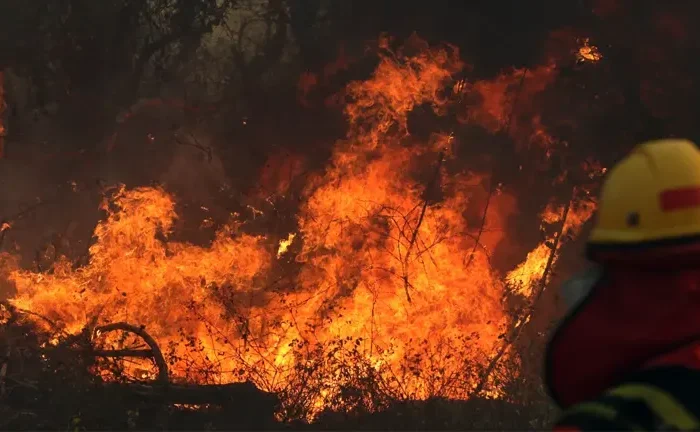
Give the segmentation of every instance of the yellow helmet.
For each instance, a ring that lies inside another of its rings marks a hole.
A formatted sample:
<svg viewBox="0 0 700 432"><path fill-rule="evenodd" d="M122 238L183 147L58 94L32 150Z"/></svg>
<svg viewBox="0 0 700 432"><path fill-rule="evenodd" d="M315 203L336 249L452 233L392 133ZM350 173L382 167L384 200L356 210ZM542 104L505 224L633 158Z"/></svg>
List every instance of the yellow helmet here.
<svg viewBox="0 0 700 432"><path fill-rule="evenodd" d="M648 142L639 145L610 171L602 187L596 223L588 241L589 255L595 255L595 251L610 247L614 248L676 244L691 240L700 239L700 150L690 141L678 139L668 139Z"/></svg>

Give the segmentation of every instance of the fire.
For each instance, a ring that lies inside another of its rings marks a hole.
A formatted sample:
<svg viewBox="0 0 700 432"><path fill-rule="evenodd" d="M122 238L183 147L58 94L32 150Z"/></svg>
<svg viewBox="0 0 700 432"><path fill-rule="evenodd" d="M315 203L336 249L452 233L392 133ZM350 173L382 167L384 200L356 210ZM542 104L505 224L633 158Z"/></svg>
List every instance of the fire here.
<svg viewBox="0 0 700 432"><path fill-rule="evenodd" d="M296 237L296 233L290 233L287 238L280 241L277 253L277 257L278 259L284 254L287 252L290 246Z"/></svg>
<svg viewBox="0 0 700 432"><path fill-rule="evenodd" d="M541 213L542 225L555 224L562 227L556 233L550 236L527 255L526 259L512 271L507 274L506 281L519 292L527 296L534 295L536 287L547 283L551 267L558 252L557 245L560 237L568 236L573 237L578 235L583 224L588 221L594 212L596 203L592 198L586 196L586 199L568 203L564 205L551 204Z"/></svg>
<svg viewBox="0 0 700 432"><path fill-rule="evenodd" d="M459 122L477 124L493 133L505 130L511 138L515 140L519 149L528 148L534 145L544 148L551 146L554 140L549 134L541 123L541 115L533 110L532 104L522 102L532 100L535 95L541 92L554 82L558 73L555 64L551 63L530 69L513 69L498 75L495 79L478 81L471 83L460 82L453 91L466 93L464 106L465 110L459 114Z"/></svg>
<svg viewBox="0 0 700 432"><path fill-rule="evenodd" d="M12 304L47 317L68 332L77 332L90 323L127 322L142 326L157 340L169 362L172 379L205 383L250 380L263 389L283 392L311 413L348 401L341 390L359 377L373 380L392 397L419 399L435 396L468 398L480 379L478 365L485 365L509 322L502 301L508 283L531 287L541 278L554 250L544 242L504 279L489 263L489 253L504 239L501 233L485 233L477 245L472 234L481 228L465 218L475 196L485 194L488 177L454 169L451 135L438 134L424 144L406 143L408 115L417 106L428 106L440 115L453 101L446 90L463 64L453 47L430 48L415 39L410 53L401 50L383 56L370 80L349 84L345 112L350 126L345 140L338 142L326 170L307 177L295 231L278 243L265 236L246 234L247 221L268 216L250 204L251 215L235 215L221 227L209 247L171 240L176 218L175 198L159 187L120 188L102 205L107 217L96 226L88 264L77 268L65 259L59 259L50 272L38 273L3 264L4 272L18 290ZM513 196L497 187L487 215L488 224L502 224L518 203ZM575 235L594 207L576 208L571 204L562 231ZM495 122L502 124L507 97L484 102L484 109ZM528 91L547 85L551 68L528 72L533 81ZM558 221L564 207L549 207L542 215L544 222ZM294 161L287 171L297 172L300 166ZM493 85L505 93L505 81ZM486 83L472 87L486 93ZM294 259L274 260L285 254ZM262 171L269 181L270 169Z"/></svg>
<svg viewBox="0 0 700 432"><path fill-rule="evenodd" d="M581 45L577 53L577 57L578 61L583 62L589 62L596 63L602 59L602 55L596 46L592 45L591 46L588 38L581 39Z"/></svg>

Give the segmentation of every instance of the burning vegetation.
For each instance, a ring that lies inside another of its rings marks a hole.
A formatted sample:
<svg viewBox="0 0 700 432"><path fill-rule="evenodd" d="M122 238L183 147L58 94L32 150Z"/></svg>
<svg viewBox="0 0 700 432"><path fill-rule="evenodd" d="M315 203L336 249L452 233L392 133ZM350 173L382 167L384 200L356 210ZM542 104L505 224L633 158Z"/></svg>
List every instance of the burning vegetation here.
<svg viewBox="0 0 700 432"><path fill-rule="evenodd" d="M427 42L414 35L401 43L384 36L364 55L348 55L343 45L320 72L304 71L296 82L296 101L307 109L342 110L344 136L323 142L324 158L302 149L264 151L264 165L244 173L254 179L248 186L215 168L231 163L243 172L251 163L224 146L216 148L214 133L189 122L159 129L142 110L173 111L186 118L216 117L224 103L192 104L165 98L142 99L117 115L116 127L101 139L99 153L77 152L77 158L136 158L124 166L135 167L169 136L168 144L197 155L209 168L189 176L213 184L210 200L194 200L180 177L192 164L174 159L156 184L141 180L98 183L101 213L83 253L72 253L65 237L57 236L27 264L17 225L32 206L0 223L0 285L8 294L2 304L0 348L7 350L0 371L0 398L13 408L50 376L73 387L102 389L99 397L118 396L119 427L161 427L175 416L209 414L224 406L242 417L258 408L232 401L249 400L263 406L260 416L273 414L275 422L357 426L366 418L382 419L382 412L412 416L418 404L440 401L449 412L449 401L465 401L499 409L545 404L532 377L545 326L534 314L548 288L559 276L563 247L577 239L595 210L595 189L606 165L588 153L581 158L568 134L573 120L546 113L547 97L569 78L570 68L600 67L607 59L591 39L566 30L552 37L556 46L536 64L504 68L488 77L479 76L456 45ZM372 57L371 72L348 80L328 94L335 79L365 58ZM231 130L240 139L258 119L245 114ZM3 153L3 75L0 71L0 158ZM528 189L552 189L538 205L528 194ZM84 182L69 181L72 195L87 189ZM523 242L514 234L521 229L536 234ZM76 428L87 414L70 412ZM142 139L138 147L125 147L125 139ZM37 350L27 357L22 343ZM541 321L554 317L551 309ZM37 369L26 373L25 363Z"/></svg>
<svg viewBox="0 0 700 432"><path fill-rule="evenodd" d="M96 225L87 263L79 267L62 256L42 272L11 268L2 269L18 292L10 300L11 306L43 316L53 329L76 335L86 327L126 321L141 326L163 347L172 382L214 384L250 381L265 391L285 394L281 413L311 419L323 409L342 409L358 403L370 411L379 409L390 400L419 400L435 397L467 399L478 389L495 398L503 391L482 367L502 345L509 321L502 299L514 286L529 300L545 282L553 266L561 233L574 236L593 211L593 204L550 205L541 216L545 224L563 224L560 230L527 255L523 262L504 276L489 265L489 251L497 247L502 238L464 220L473 192L494 180L461 168L455 160L452 136L435 134L427 142L411 142L407 122L409 113L422 106L440 115L460 100L448 89L463 66L455 47L430 48L417 38L410 42L420 47L416 54L385 51L371 79L350 83L346 90L347 137L336 144L327 168L307 178L297 219L298 230L281 239L245 233L246 217L236 214L218 229L214 241L206 247L169 240L177 217L175 197L158 187L119 188L109 194L102 205L107 217ZM484 97L483 110L487 125L507 122L504 112L512 109L508 82L530 78L518 70L491 83L478 81L472 87ZM501 202L518 201L496 185L486 219L493 225L514 207L500 208ZM381 390L381 395L358 394L350 398L343 392L361 379L372 379ZM157 377L148 366L137 362L123 365L122 373L142 379ZM100 340L100 349L131 349L121 337ZM419 180L420 171L431 172L426 183ZM509 352L506 359L517 362L517 354Z"/></svg>

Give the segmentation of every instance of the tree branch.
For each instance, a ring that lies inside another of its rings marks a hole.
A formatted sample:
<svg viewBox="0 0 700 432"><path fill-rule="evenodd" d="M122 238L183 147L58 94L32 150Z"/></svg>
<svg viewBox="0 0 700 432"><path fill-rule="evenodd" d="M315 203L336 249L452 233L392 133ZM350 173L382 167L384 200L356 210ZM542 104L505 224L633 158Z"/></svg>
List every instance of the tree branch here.
<svg viewBox="0 0 700 432"><path fill-rule="evenodd" d="M555 260L556 253L564 230L569 212L576 193L576 188L574 187L572 193L572 197L564 208L561 218L561 227L558 232L551 249L542 277L539 282L539 287L528 308L526 313L515 324L511 330L509 336L504 341L501 347L489 363L473 393L474 396L478 395L485 387L491 374L495 369L498 363L508 350L520 337L525 326L529 321L533 314L536 306L540 299L547 285L548 278Z"/></svg>
<svg viewBox="0 0 700 432"><path fill-rule="evenodd" d="M429 195L432 191L439 176L441 167L444 159L444 152L439 152L438 161L434 174L429 183L426 187L424 197L424 201L421 210L421 212L416 225L414 229L405 255L403 264L404 266L404 288L408 302L411 303L411 299L409 289L410 284L408 280L408 268L411 251L416 241L420 227L421 227L429 201Z"/></svg>

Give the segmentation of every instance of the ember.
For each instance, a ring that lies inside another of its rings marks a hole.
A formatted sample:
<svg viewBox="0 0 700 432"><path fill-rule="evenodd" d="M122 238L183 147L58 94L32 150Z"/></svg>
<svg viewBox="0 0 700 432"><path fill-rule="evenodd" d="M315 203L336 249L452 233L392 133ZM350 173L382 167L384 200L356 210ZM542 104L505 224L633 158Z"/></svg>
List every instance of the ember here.
<svg viewBox="0 0 700 432"><path fill-rule="evenodd" d="M295 239L296 235L295 233L290 233L286 239L280 241L279 243L279 247L277 253L277 258L279 258L288 251L289 247Z"/></svg>
<svg viewBox="0 0 700 432"><path fill-rule="evenodd" d="M581 41L582 44L577 53L577 57L580 62L592 62L594 63L599 61L603 58L597 47L589 44L589 40L590 39L586 38Z"/></svg>

